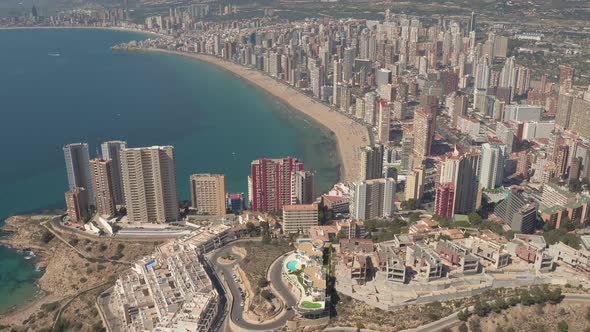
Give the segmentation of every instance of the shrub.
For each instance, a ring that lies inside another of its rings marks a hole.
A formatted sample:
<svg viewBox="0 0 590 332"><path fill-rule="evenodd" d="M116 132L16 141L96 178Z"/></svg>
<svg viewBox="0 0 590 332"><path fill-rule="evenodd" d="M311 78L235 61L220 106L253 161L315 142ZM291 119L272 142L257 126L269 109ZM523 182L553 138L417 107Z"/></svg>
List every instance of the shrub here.
<svg viewBox="0 0 590 332"><path fill-rule="evenodd" d="M562 321L559 322L557 326L559 332L568 332L569 328L567 322L562 320Z"/></svg>
<svg viewBox="0 0 590 332"><path fill-rule="evenodd" d="M458 327L458 331L461 332L469 332L467 325L464 323L463 323Z"/></svg>
<svg viewBox="0 0 590 332"><path fill-rule="evenodd" d="M260 278L259 280L258 278L257 284L259 288L263 288L269 285L268 279L267 281L265 278Z"/></svg>
<svg viewBox="0 0 590 332"><path fill-rule="evenodd" d="M42 304L40 308L44 311L49 312L56 310L58 307L59 309L59 302L58 301L54 302L46 303Z"/></svg>
<svg viewBox="0 0 590 332"><path fill-rule="evenodd" d="M87 278L83 277L79 279L80 283L84 283L88 281Z"/></svg>
<svg viewBox="0 0 590 332"><path fill-rule="evenodd" d="M262 297L268 301L272 300L275 296L271 292L267 290L264 290L260 293Z"/></svg>
<svg viewBox="0 0 590 332"><path fill-rule="evenodd" d="M50 242L55 236L50 232L48 231L44 231L42 235L42 241L46 244Z"/></svg>

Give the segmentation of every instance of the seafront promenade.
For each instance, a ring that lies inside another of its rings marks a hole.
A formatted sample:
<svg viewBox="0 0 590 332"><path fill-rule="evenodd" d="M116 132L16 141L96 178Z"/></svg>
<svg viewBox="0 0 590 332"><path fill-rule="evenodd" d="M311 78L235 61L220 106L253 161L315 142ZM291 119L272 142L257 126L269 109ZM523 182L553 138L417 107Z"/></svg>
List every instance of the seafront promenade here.
<svg viewBox="0 0 590 332"><path fill-rule="evenodd" d="M358 161L360 157L360 149L371 143L367 127L336 111L321 102L317 101L292 87L281 83L260 71L237 64L229 62L211 55L166 50L155 48L148 48L139 50L165 53L190 57L216 66L228 71L249 82L284 102L290 107L303 113L333 132L336 140L341 161L341 181L357 181L360 174L360 165Z"/></svg>

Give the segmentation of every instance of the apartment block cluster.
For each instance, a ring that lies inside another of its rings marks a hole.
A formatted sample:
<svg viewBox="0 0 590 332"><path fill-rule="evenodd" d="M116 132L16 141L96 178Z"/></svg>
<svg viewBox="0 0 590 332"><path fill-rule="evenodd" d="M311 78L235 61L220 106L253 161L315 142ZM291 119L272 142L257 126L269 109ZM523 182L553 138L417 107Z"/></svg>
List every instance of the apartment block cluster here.
<svg viewBox="0 0 590 332"><path fill-rule="evenodd" d="M210 229L201 231L187 239L171 241L157 248L153 254L137 261L131 269L123 273L116 282L112 292L114 310L108 310L114 313L126 331L166 330L183 331L211 331L216 323L220 308L219 296L201 262L201 255L223 244L227 235L227 226L221 225Z"/></svg>
<svg viewBox="0 0 590 332"><path fill-rule="evenodd" d="M588 257L589 251L587 246L575 249L561 242L548 246L542 236L520 234L509 240L488 231L465 230L457 233L449 233L444 230L434 230L428 233L399 234L393 240L377 243L364 238L341 239L339 244L335 245L336 277L336 289L340 292L381 308L389 309L409 303L424 303L440 300L446 300L474 295L495 287L512 287L537 283L561 283L581 273L585 275L590 267ZM537 277L522 277L524 275Z"/></svg>
<svg viewBox="0 0 590 332"><path fill-rule="evenodd" d="M101 144L101 156L90 160L88 143L67 144L63 148L68 178L69 190L64 194L70 223L80 223L89 221L94 215L103 221L117 215L124 206L127 212L122 221L132 224L149 223L163 223L177 221L180 215L177 189L174 146L158 146L135 148L129 148L125 141L109 141ZM238 212L244 209L244 195L240 193L225 193L225 175L213 174L195 174L190 176L191 208L195 213L220 216L225 215L227 210Z"/></svg>
<svg viewBox="0 0 590 332"><path fill-rule="evenodd" d="M349 184L353 198L348 207L357 219L367 219L391 215L394 207L389 197L404 181L403 199L422 201L426 184L434 182L435 214L450 218L457 214L468 214L480 207L488 192L496 190L508 182L521 182L526 192L541 191L549 184L561 186L589 177L590 131L583 120L590 116L590 87L575 85L576 77L574 67L560 66L559 81L552 82L548 74L542 72L532 76L532 69L522 65L508 50L509 38L520 38L523 34L507 35L500 25L479 24L475 13L463 20L440 18L433 24L427 24L420 19L387 11L383 21L314 19L290 22L240 20L230 24L209 22L194 30L182 30L174 41L162 40L147 41L138 47L155 47L206 54L260 70L284 83L303 91L370 128L376 143L361 151L361 171L355 184ZM511 214L507 220L499 216L517 232L531 232L530 223L513 221ZM372 195L374 199L382 194L387 198L383 205L377 203L369 209L363 206L363 198ZM564 206L551 214L553 219L572 212ZM532 194L537 211L552 212ZM454 146L446 142L447 136L460 135ZM520 215L528 218L533 205L529 205ZM582 224L588 222L588 213L575 220ZM383 184L384 189L370 189Z"/></svg>

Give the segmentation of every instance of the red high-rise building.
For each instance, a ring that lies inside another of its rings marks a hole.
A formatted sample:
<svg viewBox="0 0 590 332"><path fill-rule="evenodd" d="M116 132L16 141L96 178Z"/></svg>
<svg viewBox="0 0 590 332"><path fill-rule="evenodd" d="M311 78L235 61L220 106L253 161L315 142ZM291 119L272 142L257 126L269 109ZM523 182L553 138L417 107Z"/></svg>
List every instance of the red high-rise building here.
<svg viewBox="0 0 590 332"><path fill-rule="evenodd" d="M447 183L443 184L438 184L436 189L435 204L435 214L440 216L444 218L452 218L454 214L454 204L455 188L452 183Z"/></svg>
<svg viewBox="0 0 590 332"><path fill-rule="evenodd" d="M292 157L278 159L269 159L267 158L256 160L251 163L250 192L249 192L252 205L251 210L265 212L282 210L283 205L291 204L292 192L292 178L295 172L304 170L304 165L302 161Z"/></svg>

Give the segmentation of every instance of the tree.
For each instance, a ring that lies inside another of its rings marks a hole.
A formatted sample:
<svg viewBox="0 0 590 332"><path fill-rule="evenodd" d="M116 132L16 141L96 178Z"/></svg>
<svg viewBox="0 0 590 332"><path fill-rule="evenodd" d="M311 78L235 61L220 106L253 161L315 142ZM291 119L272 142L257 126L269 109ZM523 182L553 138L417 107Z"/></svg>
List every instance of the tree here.
<svg viewBox="0 0 590 332"><path fill-rule="evenodd" d="M480 215L474 212L472 214L471 212L468 216L470 223L474 225L479 225L481 224L483 220Z"/></svg>
<svg viewBox="0 0 590 332"><path fill-rule="evenodd" d="M582 187L581 184L580 180L577 178L573 178L569 180L569 190L572 192L580 192Z"/></svg>
<svg viewBox="0 0 590 332"><path fill-rule="evenodd" d="M458 331L461 332L469 332L469 330L466 324L464 323L463 323L458 327Z"/></svg>
<svg viewBox="0 0 590 332"><path fill-rule="evenodd" d="M263 288L269 285L268 279L267 281L265 278L259 278L257 282L257 284L259 288Z"/></svg>
<svg viewBox="0 0 590 332"><path fill-rule="evenodd" d="M255 237L259 235L260 233L260 229L257 227L251 222L247 222L246 225L246 231L251 237Z"/></svg>
<svg viewBox="0 0 590 332"><path fill-rule="evenodd" d="M407 200L402 202L401 205L402 210L415 210L420 209L421 205L420 206L420 201L415 199L409 199Z"/></svg>
<svg viewBox="0 0 590 332"><path fill-rule="evenodd" d="M272 300L275 296L270 291L266 290L262 290L260 294L262 297L268 301Z"/></svg>
<svg viewBox="0 0 590 332"><path fill-rule="evenodd" d="M491 309L489 305L487 303L479 301L479 302L476 303L474 307L474 313L481 317L485 317L490 311Z"/></svg>
<svg viewBox="0 0 590 332"><path fill-rule="evenodd" d="M467 308L463 311L459 311L457 314L457 319L464 322L468 320L469 316L469 313Z"/></svg>
<svg viewBox="0 0 590 332"><path fill-rule="evenodd" d="M563 320L559 322L557 326L559 332L568 332L569 328L569 327L566 321Z"/></svg>

